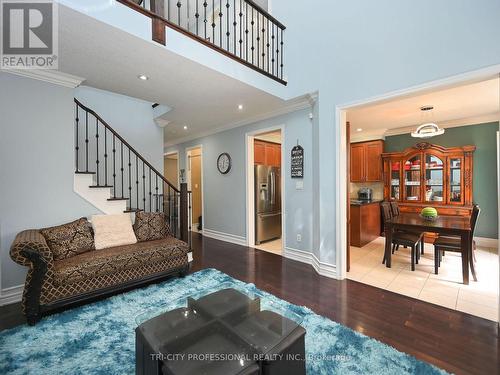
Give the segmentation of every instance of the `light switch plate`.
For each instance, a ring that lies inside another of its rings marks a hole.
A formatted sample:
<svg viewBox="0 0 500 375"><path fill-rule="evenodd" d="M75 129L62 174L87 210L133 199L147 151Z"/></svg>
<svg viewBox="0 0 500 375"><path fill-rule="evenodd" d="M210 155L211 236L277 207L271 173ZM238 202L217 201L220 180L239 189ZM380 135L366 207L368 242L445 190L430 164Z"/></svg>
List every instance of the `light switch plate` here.
<svg viewBox="0 0 500 375"><path fill-rule="evenodd" d="M296 182L296 190L303 190L304 186L303 181L302 179L298 180Z"/></svg>

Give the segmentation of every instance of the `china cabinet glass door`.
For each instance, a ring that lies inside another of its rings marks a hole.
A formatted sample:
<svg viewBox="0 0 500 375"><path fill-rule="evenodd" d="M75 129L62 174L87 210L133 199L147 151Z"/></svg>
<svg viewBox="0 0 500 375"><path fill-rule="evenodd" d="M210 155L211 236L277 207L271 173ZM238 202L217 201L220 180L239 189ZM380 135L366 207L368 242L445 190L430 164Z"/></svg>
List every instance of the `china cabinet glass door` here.
<svg viewBox="0 0 500 375"><path fill-rule="evenodd" d="M451 157L449 160L449 203L454 204L462 204L463 200L463 182L462 170L463 164L463 158L459 157Z"/></svg>
<svg viewBox="0 0 500 375"><path fill-rule="evenodd" d="M406 161L403 166L404 170L403 174L404 176L404 200L409 201L420 201L421 197L421 192L420 188L421 182L421 156L422 155L418 154Z"/></svg>
<svg viewBox="0 0 500 375"><path fill-rule="evenodd" d="M400 199L400 178L401 162L399 161L395 161L391 162L391 173L390 190L390 194L391 200L395 200L399 201Z"/></svg>
<svg viewBox="0 0 500 375"><path fill-rule="evenodd" d="M440 158L434 155L426 154L425 157L425 193L424 200L425 202L440 203L444 203L444 161Z"/></svg>

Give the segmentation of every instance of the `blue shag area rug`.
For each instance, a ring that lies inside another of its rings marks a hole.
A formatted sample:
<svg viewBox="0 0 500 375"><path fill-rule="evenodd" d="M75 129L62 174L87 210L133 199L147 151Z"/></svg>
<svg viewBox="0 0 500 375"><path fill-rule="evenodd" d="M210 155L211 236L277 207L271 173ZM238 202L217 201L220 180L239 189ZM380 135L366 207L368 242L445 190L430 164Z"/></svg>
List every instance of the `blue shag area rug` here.
<svg viewBox="0 0 500 375"><path fill-rule="evenodd" d="M205 269L181 279L174 279L122 294L91 304L46 317L34 327L25 325L0 332L0 374L135 374L135 337L136 319L141 312L165 306L166 301L178 300L193 294L217 291L230 285L236 289L265 296L275 305L291 311L302 319L301 325L306 329L306 360L307 374L446 374L446 372L335 322L316 314L308 308L294 305L257 289L253 284L246 284L214 269Z"/></svg>

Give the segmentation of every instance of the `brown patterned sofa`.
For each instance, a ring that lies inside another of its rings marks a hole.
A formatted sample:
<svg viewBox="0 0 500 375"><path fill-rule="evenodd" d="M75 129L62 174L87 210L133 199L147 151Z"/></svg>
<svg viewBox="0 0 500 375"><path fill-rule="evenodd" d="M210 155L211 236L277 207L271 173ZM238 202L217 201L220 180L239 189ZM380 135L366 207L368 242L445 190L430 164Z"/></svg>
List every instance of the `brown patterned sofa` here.
<svg viewBox="0 0 500 375"><path fill-rule="evenodd" d="M174 275L184 276L189 270L188 256L189 246L166 232L155 236L150 241L141 229L134 227L139 242L129 245L117 246L99 250L93 248L93 234L90 224L83 218L74 222L57 227L39 230L26 230L17 235L10 249L11 258L19 264L29 267L22 300L22 308L29 324L33 325L46 313L86 301L109 295ZM57 248L49 236L54 228L58 230L64 229L62 247ZM61 249L69 249L61 254ZM81 251L82 246L85 251Z"/></svg>

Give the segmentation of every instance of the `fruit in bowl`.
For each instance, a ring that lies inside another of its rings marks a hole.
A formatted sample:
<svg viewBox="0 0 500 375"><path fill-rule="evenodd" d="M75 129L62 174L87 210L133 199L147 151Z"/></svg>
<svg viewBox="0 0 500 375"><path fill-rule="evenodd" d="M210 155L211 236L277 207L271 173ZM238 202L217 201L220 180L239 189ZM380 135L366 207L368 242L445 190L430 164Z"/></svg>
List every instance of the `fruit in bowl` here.
<svg viewBox="0 0 500 375"><path fill-rule="evenodd" d="M421 210L421 217L427 220L431 220L430 221L434 220L438 217L438 213L436 209L433 207L426 207Z"/></svg>

